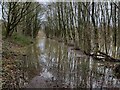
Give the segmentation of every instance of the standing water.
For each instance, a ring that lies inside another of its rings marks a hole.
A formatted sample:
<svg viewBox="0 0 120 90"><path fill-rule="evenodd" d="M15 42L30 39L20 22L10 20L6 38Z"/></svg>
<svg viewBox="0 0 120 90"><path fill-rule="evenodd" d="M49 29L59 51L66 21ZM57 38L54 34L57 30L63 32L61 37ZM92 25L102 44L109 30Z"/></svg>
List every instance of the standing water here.
<svg viewBox="0 0 120 90"><path fill-rule="evenodd" d="M28 70L26 70L25 74L27 74L28 78L27 76L29 82L27 86L28 87L38 88L49 87L49 86L53 87L58 87L63 88L61 87L76 88L120 88L120 79L117 78L114 74L113 68L117 63L101 61L97 61L92 59L92 58L85 55L81 52L77 50L72 50L71 48L73 47L69 47L62 43L57 42L57 41L46 38L44 34L42 33L40 33L37 39L37 40L36 44L32 46L32 48L28 50L28 54L29 54L25 62L25 64ZM47 84L45 84L49 82L49 85Z"/></svg>

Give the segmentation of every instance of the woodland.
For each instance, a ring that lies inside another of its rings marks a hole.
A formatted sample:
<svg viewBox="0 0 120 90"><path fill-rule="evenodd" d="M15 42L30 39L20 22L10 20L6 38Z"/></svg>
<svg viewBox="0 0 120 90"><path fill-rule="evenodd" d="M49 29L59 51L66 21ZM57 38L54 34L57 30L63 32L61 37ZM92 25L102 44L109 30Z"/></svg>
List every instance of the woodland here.
<svg viewBox="0 0 120 90"><path fill-rule="evenodd" d="M116 88L120 88L120 2L113 2L109 1L105 2L93 2L95 1L87 2L78 2L72 1L68 2L0 2L0 8L1 6L0 12L2 13L2 17L0 21L0 25L2 30L2 59L0 62L1 66L2 66L0 79L2 83L1 88L20 88L26 86L25 82L28 82L28 85L31 79L36 75L41 72L35 68L39 64L35 64L35 60L39 57L36 55L42 55L43 53L40 54L32 53L37 58L32 58L33 61L31 62L30 67L35 67L30 69L34 72L29 72L30 66L25 63L26 57L29 63L30 63L29 57L26 52L33 52L37 51L37 49L30 51L28 51L32 46L37 45L36 42L40 43L38 39L41 39L43 34L40 34L41 32L45 34L46 41L47 45L43 45L46 47L50 45L50 47L54 49L51 52L48 48L49 53L48 58L52 58L52 54L56 49L56 55L55 53L56 58L57 66L58 67L57 71L61 70L61 72L66 70L66 72L69 71L72 73L71 70L65 69L66 66L64 64L67 60L72 61L78 62L77 66L72 63L73 66L76 71L77 77L78 79L82 76L78 74L82 70L82 73L87 72L83 69L76 69L74 67L79 67L79 63L81 65L85 65L81 62L89 62L89 66L92 57L93 62L102 63L101 68L103 64L107 71L107 69L112 71L114 77L117 77L116 82L118 82L118 86L112 85ZM81 58L79 62L79 59L69 59L70 55L62 54L62 52L69 53L63 49L59 50L56 46L51 44L52 40L57 41L52 43L59 42L56 44L60 47L64 46L65 48L67 45L67 48L72 47L71 49L75 52L81 52L82 56L78 57L76 56L74 57ZM72 88L94 88L90 82L87 87L87 80L85 85L85 79L84 84L78 83L83 81L78 81L77 84L74 82L76 86ZM45 82L40 79L41 83L40 88L48 87ZM62 85L60 87L68 87L68 88L72 87L71 84L66 85L66 83L64 82L66 86ZM86 61L81 57L89 57L88 61ZM30 76L30 80L26 81L24 80L27 78ZM26 75L24 72L28 72L31 73ZM21 81L20 77L22 80L24 75L26 77ZM55 62L50 61L53 65ZM29 75L35 73L34 76ZM65 78L61 79L65 82ZM65 56L68 58L64 60ZM90 78L88 81L92 82ZM40 61L43 58L39 58ZM98 66L95 68L99 69ZM54 71L54 69L56 68L52 67ZM58 84L60 85L62 83L62 82ZM44 83L43 87L41 85ZM107 88L111 85L108 85ZM66 76L63 74L64 77ZM101 74L104 76L106 75ZM60 74L60 72L57 73ZM32 88L34 87L29 87Z"/></svg>

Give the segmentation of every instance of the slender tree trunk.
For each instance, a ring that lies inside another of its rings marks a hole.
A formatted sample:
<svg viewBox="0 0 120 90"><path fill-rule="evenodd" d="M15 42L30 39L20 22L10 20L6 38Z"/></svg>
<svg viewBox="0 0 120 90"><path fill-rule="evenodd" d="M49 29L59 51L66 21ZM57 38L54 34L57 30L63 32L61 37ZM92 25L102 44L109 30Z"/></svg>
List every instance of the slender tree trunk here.
<svg viewBox="0 0 120 90"><path fill-rule="evenodd" d="M95 53L97 53L99 47L98 40L98 34L97 27L95 23L95 19L94 12L95 6L93 5L95 5L93 1L92 3L92 21L94 28L94 33L95 37L94 35L95 45Z"/></svg>
<svg viewBox="0 0 120 90"><path fill-rule="evenodd" d="M120 48L119 44L120 46L120 9L118 9L118 44L119 48ZM120 6L120 1L119 3L119 8Z"/></svg>
<svg viewBox="0 0 120 90"><path fill-rule="evenodd" d="M113 38L114 42L114 46L116 46L117 38L116 39L117 35L116 32L117 34L116 22L116 5L114 5L114 40Z"/></svg>

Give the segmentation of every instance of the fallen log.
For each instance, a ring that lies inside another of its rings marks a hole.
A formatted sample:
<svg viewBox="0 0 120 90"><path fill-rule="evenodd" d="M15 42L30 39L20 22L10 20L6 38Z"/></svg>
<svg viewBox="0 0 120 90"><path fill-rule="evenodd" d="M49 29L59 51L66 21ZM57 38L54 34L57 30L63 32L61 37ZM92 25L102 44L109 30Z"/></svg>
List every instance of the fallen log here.
<svg viewBox="0 0 120 90"><path fill-rule="evenodd" d="M85 54L92 57L93 58L99 60L101 60L113 62L120 62L120 59L116 59L103 52L99 51L96 53L90 54L92 53L88 53L84 51ZM100 59L100 57L101 57L101 58Z"/></svg>
<svg viewBox="0 0 120 90"><path fill-rule="evenodd" d="M103 52L99 51L98 52L103 56L104 56L106 61L119 62L120 62L120 59L116 59Z"/></svg>

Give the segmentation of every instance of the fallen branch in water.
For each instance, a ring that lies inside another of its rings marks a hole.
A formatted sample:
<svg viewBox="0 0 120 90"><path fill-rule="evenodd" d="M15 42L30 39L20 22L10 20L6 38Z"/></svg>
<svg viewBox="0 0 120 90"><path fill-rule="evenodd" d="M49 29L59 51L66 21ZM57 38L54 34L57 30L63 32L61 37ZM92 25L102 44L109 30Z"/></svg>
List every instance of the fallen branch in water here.
<svg viewBox="0 0 120 90"><path fill-rule="evenodd" d="M103 52L99 51L98 52L103 56L104 56L106 61L111 61L116 62L120 62L120 59L116 59L110 56Z"/></svg>
<svg viewBox="0 0 120 90"><path fill-rule="evenodd" d="M84 51L85 54L94 58L95 59L99 60L103 60L113 62L120 62L120 59L116 59L103 52L99 51L95 54L93 53L94 54L88 53Z"/></svg>

